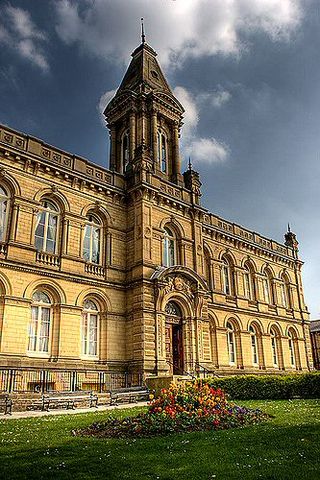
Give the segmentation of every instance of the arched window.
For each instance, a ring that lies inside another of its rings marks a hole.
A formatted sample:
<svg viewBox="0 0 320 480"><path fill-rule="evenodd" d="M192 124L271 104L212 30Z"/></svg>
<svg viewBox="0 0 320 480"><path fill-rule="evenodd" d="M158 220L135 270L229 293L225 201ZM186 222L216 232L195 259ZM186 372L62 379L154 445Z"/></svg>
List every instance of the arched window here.
<svg viewBox="0 0 320 480"><path fill-rule="evenodd" d="M271 343L272 355L273 363L274 367L279 367L279 339L277 333L273 327L270 332L271 339Z"/></svg>
<svg viewBox="0 0 320 480"><path fill-rule="evenodd" d="M291 300L290 289L289 280L287 276L286 275L282 275L281 279L282 281L280 285L281 293L281 302L284 307L288 309L291 308Z"/></svg>
<svg viewBox="0 0 320 480"><path fill-rule="evenodd" d="M167 227L164 228L163 251L163 265L167 267L173 266L177 264L177 246L176 237L172 231Z"/></svg>
<svg viewBox="0 0 320 480"><path fill-rule="evenodd" d="M32 296L31 319L29 326L28 347L28 351L32 352L47 353L49 352L49 345L50 325L52 313L52 302L48 294L41 290L37 290Z"/></svg>
<svg viewBox="0 0 320 480"><path fill-rule="evenodd" d="M91 356L98 356L98 328L99 310L95 302L87 298L84 303L83 309L82 320L82 355Z"/></svg>
<svg viewBox="0 0 320 480"><path fill-rule="evenodd" d="M289 330L288 335L288 342L290 357L290 363L292 367L296 367L295 353L294 342L294 338L293 334L291 330Z"/></svg>
<svg viewBox="0 0 320 480"><path fill-rule="evenodd" d="M9 200L9 196L4 188L0 186L0 242L2 242L6 241L7 226L8 222Z"/></svg>
<svg viewBox="0 0 320 480"><path fill-rule="evenodd" d="M214 288L213 283L212 273L211 264L211 257L208 249L206 247L204 250L204 270L205 278L208 284L209 290L211 290Z"/></svg>
<svg viewBox="0 0 320 480"><path fill-rule="evenodd" d="M158 147L158 161L160 165L160 168L161 172L166 173L167 171L167 141L166 137L164 133L160 131L159 130L157 135Z"/></svg>
<svg viewBox="0 0 320 480"><path fill-rule="evenodd" d="M263 284L264 300L267 304L272 305L275 303L274 300L273 288L272 283L272 276L270 271L268 270L264 270Z"/></svg>
<svg viewBox="0 0 320 480"><path fill-rule="evenodd" d="M223 258L222 271L222 284L223 292L227 295L233 295L233 277L232 266L228 258Z"/></svg>
<svg viewBox="0 0 320 480"><path fill-rule="evenodd" d="M127 172L126 171L127 166L129 162L129 144L130 146L129 132L127 131L123 134L122 139L122 157L123 173Z"/></svg>
<svg viewBox="0 0 320 480"><path fill-rule="evenodd" d="M57 235L59 215L59 210L55 204L50 200L45 199L41 202L42 206L37 216L36 222L35 237L35 248L39 251L55 254L57 249Z"/></svg>
<svg viewBox="0 0 320 480"><path fill-rule="evenodd" d="M89 213L87 217L87 222L85 226L83 246L83 258L87 261L93 263L99 264L101 260L101 222L100 218L90 213Z"/></svg>
<svg viewBox="0 0 320 480"><path fill-rule="evenodd" d="M250 335L251 339L251 348L252 362L253 366L257 366L259 362L258 355L257 335L254 326L251 325L249 328Z"/></svg>
<svg viewBox="0 0 320 480"><path fill-rule="evenodd" d="M251 266L249 264L245 264L244 269L244 289L245 297L251 301L255 300L255 287L253 273Z"/></svg>
<svg viewBox="0 0 320 480"><path fill-rule="evenodd" d="M180 307L174 302L173 301L169 301L166 305L165 307L165 311L166 315L171 316L175 316L181 318L182 316Z"/></svg>
<svg viewBox="0 0 320 480"><path fill-rule="evenodd" d="M227 322L227 344L228 350L229 364L233 366L236 362L236 351L235 336L235 332L233 324L231 322Z"/></svg>

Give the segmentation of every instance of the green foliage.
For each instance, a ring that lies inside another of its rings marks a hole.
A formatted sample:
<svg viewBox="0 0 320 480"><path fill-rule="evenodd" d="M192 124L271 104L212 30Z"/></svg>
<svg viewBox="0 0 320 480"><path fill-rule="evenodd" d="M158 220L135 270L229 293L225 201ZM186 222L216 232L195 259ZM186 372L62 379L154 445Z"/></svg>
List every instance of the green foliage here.
<svg viewBox="0 0 320 480"><path fill-rule="evenodd" d="M320 398L320 373L307 373L296 375L263 375L259 376L255 375L245 375L219 378L217 377L204 379L203 381L208 383L212 387L216 389L221 388L233 399L246 399L250 400L267 399L273 399L312 398Z"/></svg>

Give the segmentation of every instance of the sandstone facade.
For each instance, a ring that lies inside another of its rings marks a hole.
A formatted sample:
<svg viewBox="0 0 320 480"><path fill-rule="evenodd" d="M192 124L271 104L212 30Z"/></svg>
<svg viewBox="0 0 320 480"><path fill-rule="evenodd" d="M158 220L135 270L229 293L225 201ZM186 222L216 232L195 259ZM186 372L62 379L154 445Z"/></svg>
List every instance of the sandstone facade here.
<svg viewBox="0 0 320 480"><path fill-rule="evenodd" d="M200 204L201 186L199 175L190 167L182 176L180 167L179 138L184 109L173 95L156 60L156 54L145 42L134 51L132 61L120 87L105 112L111 139L110 168L106 169L7 127L0 126L0 198L1 202L0 283L0 361L2 389L11 388L31 390L44 380L53 388L103 388L113 375L131 375L135 382L147 375L168 375L207 370L223 373L256 372L288 372L312 369L308 312L304 302L300 262L295 235L288 230L283 245L216 216Z"/></svg>

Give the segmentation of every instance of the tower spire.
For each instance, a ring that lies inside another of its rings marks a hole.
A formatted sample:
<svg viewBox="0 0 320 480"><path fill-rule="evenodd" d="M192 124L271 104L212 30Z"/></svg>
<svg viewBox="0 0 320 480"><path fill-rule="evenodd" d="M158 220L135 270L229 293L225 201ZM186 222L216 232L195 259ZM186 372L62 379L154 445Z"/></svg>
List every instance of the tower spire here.
<svg viewBox="0 0 320 480"><path fill-rule="evenodd" d="M144 20L142 16L141 19L141 41L143 45L145 43L145 39L144 24Z"/></svg>

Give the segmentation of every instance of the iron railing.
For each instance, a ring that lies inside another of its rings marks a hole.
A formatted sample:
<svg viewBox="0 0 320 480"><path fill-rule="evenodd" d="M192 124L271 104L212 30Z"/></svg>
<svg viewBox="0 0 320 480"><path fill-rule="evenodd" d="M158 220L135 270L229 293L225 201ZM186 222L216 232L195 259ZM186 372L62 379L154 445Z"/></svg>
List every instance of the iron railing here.
<svg viewBox="0 0 320 480"><path fill-rule="evenodd" d="M50 391L70 391L85 390L103 393L118 388L127 388L131 386L141 386L143 383L143 376L141 372L124 372L102 371L80 370L50 370L28 369L0 369L0 392L12 393L37 392L42 393Z"/></svg>

